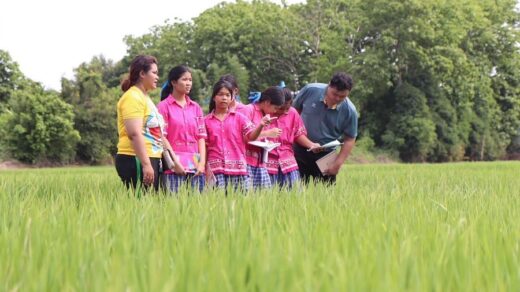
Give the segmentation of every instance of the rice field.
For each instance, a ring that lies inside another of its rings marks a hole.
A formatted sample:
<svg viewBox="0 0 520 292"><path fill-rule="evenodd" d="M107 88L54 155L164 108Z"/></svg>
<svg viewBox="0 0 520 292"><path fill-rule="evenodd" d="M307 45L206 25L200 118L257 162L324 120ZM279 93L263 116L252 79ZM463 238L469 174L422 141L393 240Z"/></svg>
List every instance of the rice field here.
<svg viewBox="0 0 520 292"><path fill-rule="evenodd" d="M289 192L266 191L247 195L210 192L200 195L182 193L176 196L150 195L137 199L124 189L112 167L0 170L0 291L106 291L437 291L520 291L520 162L498 162L494 163L359 165L345 165L335 187L315 185Z"/></svg>

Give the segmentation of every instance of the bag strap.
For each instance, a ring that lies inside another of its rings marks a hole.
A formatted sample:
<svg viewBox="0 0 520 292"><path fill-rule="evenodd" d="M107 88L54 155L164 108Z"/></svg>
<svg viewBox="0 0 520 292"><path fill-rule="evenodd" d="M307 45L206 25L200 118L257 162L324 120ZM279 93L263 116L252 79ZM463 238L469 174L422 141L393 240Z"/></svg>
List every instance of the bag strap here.
<svg viewBox="0 0 520 292"><path fill-rule="evenodd" d="M140 161L138 157L136 156L135 155L135 160L137 172L137 176L136 195L139 200L141 197L141 180L142 166Z"/></svg>

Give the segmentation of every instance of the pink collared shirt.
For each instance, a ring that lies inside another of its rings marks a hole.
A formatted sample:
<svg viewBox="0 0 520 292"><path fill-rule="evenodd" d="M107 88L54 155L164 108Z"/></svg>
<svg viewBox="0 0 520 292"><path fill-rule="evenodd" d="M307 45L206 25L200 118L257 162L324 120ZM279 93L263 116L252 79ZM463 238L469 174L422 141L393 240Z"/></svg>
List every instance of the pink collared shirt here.
<svg viewBox="0 0 520 292"><path fill-rule="evenodd" d="M303 121L297 111L292 106L288 112L280 116L271 123L272 127L279 127L282 131L281 136L277 138L270 138L270 141L281 144L280 146L269 152L268 159L266 166L269 174L278 174L279 168L285 174L298 169L293 150L293 143L299 136L307 134Z"/></svg>
<svg viewBox="0 0 520 292"><path fill-rule="evenodd" d="M258 147L250 145L246 145L246 158L247 164L256 167L265 167L265 163L263 163L262 158L262 149ZM238 110L239 112L244 114L248 118L252 121L255 126L259 125L263 117L263 113L257 104L249 104ZM271 123L271 125L263 128L263 131L273 127Z"/></svg>
<svg viewBox="0 0 520 292"><path fill-rule="evenodd" d="M205 139L207 136L204 124L203 116L203 112L199 104L193 101L186 95L186 103L184 107L179 104L170 93L167 98L160 102L157 107L159 111L164 118L165 122L165 131L164 135L168 140L176 154L181 156L181 161L185 168L187 167L183 161L185 160L189 162L195 154L199 154L198 139ZM194 172L194 169L187 169L188 172ZM171 173L171 171L166 171L166 173Z"/></svg>
<svg viewBox="0 0 520 292"><path fill-rule="evenodd" d="M242 103L236 102L236 104L234 108L232 110L236 112L238 112L246 116L250 115L249 114L249 112L248 105L246 105Z"/></svg>
<svg viewBox="0 0 520 292"><path fill-rule="evenodd" d="M246 159L245 158L245 148L247 141L246 136L250 134L254 129L253 123L243 115L230 110L223 121L219 120L212 112L205 117L205 124L207 131L207 163L211 170L215 174L238 175L248 175Z"/></svg>

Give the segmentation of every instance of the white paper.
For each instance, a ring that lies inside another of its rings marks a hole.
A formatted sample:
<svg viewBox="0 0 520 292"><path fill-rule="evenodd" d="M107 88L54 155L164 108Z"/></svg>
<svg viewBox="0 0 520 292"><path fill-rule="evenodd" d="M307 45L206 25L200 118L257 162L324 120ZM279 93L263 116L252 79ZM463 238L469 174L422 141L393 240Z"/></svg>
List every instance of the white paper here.
<svg viewBox="0 0 520 292"><path fill-rule="evenodd" d="M321 148L330 148L339 146L343 144L344 143L342 143L337 140L333 140L335 141L332 141L321 146Z"/></svg>
<svg viewBox="0 0 520 292"><path fill-rule="evenodd" d="M338 141L339 140L335 140L320 146L315 149L322 149L333 148L344 144ZM306 151L310 151L313 149L309 149Z"/></svg>
<svg viewBox="0 0 520 292"><path fill-rule="evenodd" d="M280 146L280 143L275 143L267 141L251 141L247 143L263 149L262 155L262 159L265 164L268 160L268 155L269 151L270 151L279 146Z"/></svg>

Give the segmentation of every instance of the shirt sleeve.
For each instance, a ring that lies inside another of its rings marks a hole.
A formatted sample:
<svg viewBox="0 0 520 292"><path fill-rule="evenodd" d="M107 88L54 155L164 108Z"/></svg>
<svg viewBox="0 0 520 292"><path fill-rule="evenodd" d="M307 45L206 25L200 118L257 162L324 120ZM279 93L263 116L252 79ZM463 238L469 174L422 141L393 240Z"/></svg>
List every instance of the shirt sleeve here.
<svg viewBox="0 0 520 292"><path fill-rule="evenodd" d="M196 117L197 129L197 139L206 139L207 137L207 133L205 125L205 121L203 116L203 112L200 106L198 106L197 109Z"/></svg>
<svg viewBox="0 0 520 292"><path fill-rule="evenodd" d="M240 113L244 115L247 119L251 121L253 117L254 109L254 105L252 104L247 104Z"/></svg>
<svg viewBox="0 0 520 292"><path fill-rule="evenodd" d="M167 133L169 122L169 117L167 108L167 104L164 102L159 102L157 106L157 109L163 118L164 122L163 135L165 137L167 137Z"/></svg>
<svg viewBox="0 0 520 292"><path fill-rule="evenodd" d="M255 128L255 126L250 119L245 116L241 114L237 113L238 120L240 125L241 133L242 131L242 136L245 137L252 133Z"/></svg>
<svg viewBox="0 0 520 292"><path fill-rule="evenodd" d="M298 112L301 112L303 108L303 104L308 95L309 90L308 86L306 86L302 88L295 98L292 105Z"/></svg>
<svg viewBox="0 0 520 292"><path fill-rule="evenodd" d="M350 108L348 112L348 116L346 118L344 122L344 128L343 132L345 136L347 136L351 138L356 138L358 134L358 114L356 110L351 108Z"/></svg>
<svg viewBox="0 0 520 292"><path fill-rule="evenodd" d="M122 98L121 109L121 115L123 120L138 118L144 118L145 114L146 106L144 101L140 97L135 95L129 92L124 94Z"/></svg>
<svg viewBox="0 0 520 292"><path fill-rule="evenodd" d="M209 134L208 132L209 126L208 116L206 116L202 119L206 133L206 136L204 138L206 141L206 146L208 146Z"/></svg>
<svg viewBox="0 0 520 292"><path fill-rule="evenodd" d="M296 139L302 135L307 135L307 132L305 126L301 117L296 111L294 114L293 123L293 127L295 130L294 135L294 139Z"/></svg>

